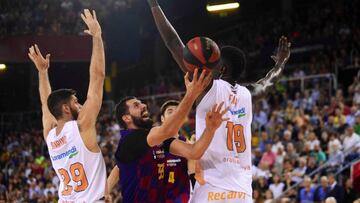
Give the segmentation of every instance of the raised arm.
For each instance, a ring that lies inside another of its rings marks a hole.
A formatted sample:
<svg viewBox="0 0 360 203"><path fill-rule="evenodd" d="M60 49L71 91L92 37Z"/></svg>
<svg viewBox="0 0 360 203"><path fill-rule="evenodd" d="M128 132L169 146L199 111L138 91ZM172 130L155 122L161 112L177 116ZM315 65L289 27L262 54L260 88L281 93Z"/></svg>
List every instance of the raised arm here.
<svg viewBox="0 0 360 203"><path fill-rule="evenodd" d="M195 69L193 79L190 83L189 78L189 74L187 73L184 78L186 87L186 93L184 97L178 106L176 112L173 113L161 126L152 128L147 137L147 142L149 146L154 146L160 144L167 139L172 137L177 134L180 128L183 124L187 115L189 114L190 110L196 99L204 90L208 85L212 79L212 75L205 70L202 71L200 77L198 77L198 69Z"/></svg>
<svg viewBox="0 0 360 203"><path fill-rule="evenodd" d="M48 97L52 91L51 88L48 76L48 70L50 62L50 54L47 54L45 59L39 49L37 45L35 44L35 45L30 47L28 55L29 57L35 65L38 71L39 81L39 91L42 109L43 135L45 139L52 128L56 126L56 120L52 114L50 112L47 105L47 101Z"/></svg>
<svg viewBox="0 0 360 203"><path fill-rule="evenodd" d="M170 146L170 153L187 158L189 160L196 160L200 159L210 144L214 136L216 130L219 128L223 121L229 120L229 118L223 118L224 114L230 109L226 108L221 112L224 102L219 105L215 104L212 109L206 115L206 127L200 139L193 144L186 143L178 139L173 141Z"/></svg>
<svg viewBox="0 0 360 203"><path fill-rule="evenodd" d="M188 71L183 62L183 48L185 47L183 43L178 35L176 31L166 17L158 3L157 0L148 0L148 3L150 7L157 27L166 46L170 51L171 52L173 57L183 72L187 72Z"/></svg>
<svg viewBox="0 0 360 203"><path fill-rule="evenodd" d="M258 100L264 97L272 87L275 82L279 79L284 68L286 63L288 60L290 56L290 49L291 45L288 41L286 37L282 36L279 41L279 45L277 49L277 52L275 56L272 56L272 58L275 62L275 66L269 71L265 77L261 79L257 82L248 86L252 95L254 101Z"/></svg>
<svg viewBox="0 0 360 203"><path fill-rule="evenodd" d="M90 80L87 94L87 98L79 114L78 121L79 126L82 133L83 139L89 139L92 144L96 144L96 132L95 127L96 119L101 107L103 95L103 87L105 76L105 59L104 48L101 33L102 35L101 28L97 20L95 10L91 14L89 10L85 9L83 14L81 14L82 19L87 24L88 30L83 31L92 36L92 43L93 43L91 60L90 67ZM85 144L88 141L84 140Z"/></svg>

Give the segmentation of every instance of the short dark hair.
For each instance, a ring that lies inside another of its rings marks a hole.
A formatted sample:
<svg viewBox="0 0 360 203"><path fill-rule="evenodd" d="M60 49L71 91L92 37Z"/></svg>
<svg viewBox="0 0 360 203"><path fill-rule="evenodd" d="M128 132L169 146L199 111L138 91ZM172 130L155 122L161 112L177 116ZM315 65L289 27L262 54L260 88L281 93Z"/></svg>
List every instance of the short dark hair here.
<svg viewBox="0 0 360 203"><path fill-rule="evenodd" d="M176 100L169 100L167 101L161 106L160 111L160 115L163 116L166 110L169 106L178 106L180 102Z"/></svg>
<svg viewBox="0 0 360 203"><path fill-rule="evenodd" d="M221 49L221 59L222 63L226 68L226 70L233 80L238 80L243 78L246 73L246 57L244 52L240 49L236 47L232 46L223 46ZM236 81L239 82L241 81Z"/></svg>
<svg viewBox="0 0 360 203"><path fill-rule="evenodd" d="M47 102L48 108L50 112L56 119L60 119L63 115L62 114L62 105L68 103L72 95L76 95L76 91L72 89L59 89L54 91L48 96Z"/></svg>
<svg viewBox="0 0 360 203"><path fill-rule="evenodd" d="M121 127L127 129L127 126L125 122L123 121L122 116L129 113L129 108L126 103L128 101L132 99L136 99L136 97L132 96L127 96L123 98L116 104L115 109L115 115L117 120Z"/></svg>

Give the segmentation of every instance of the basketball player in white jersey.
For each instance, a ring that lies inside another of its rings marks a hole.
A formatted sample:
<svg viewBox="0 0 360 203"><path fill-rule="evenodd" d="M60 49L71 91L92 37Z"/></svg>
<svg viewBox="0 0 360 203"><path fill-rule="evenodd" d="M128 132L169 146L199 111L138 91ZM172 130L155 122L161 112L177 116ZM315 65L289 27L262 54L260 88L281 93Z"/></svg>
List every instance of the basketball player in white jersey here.
<svg viewBox="0 0 360 203"><path fill-rule="evenodd" d="M53 167L61 181L58 190L59 202L103 202L106 194L106 170L104 160L96 139L96 119L101 107L103 94L103 86L105 75L105 63L104 48L101 33L101 28L97 20L95 11L91 12L86 8L81 16L89 29L84 32L92 36L93 45L90 69L90 81L88 89L87 98L84 105L79 104L74 90L68 89L61 89L51 92L51 88L48 76L48 71L50 60L50 53L44 58L37 45L31 47L28 54L29 58L33 61L38 71L39 79L39 89L43 116L42 120L43 124L43 135L48 147L49 152Z"/></svg>
<svg viewBox="0 0 360 203"><path fill-rule="evenodd" d="M230 120L222 124L216 132L212 142L209 147L200 160L197 169L197 184L191 202L196 203L214 202L221 203L248 203L252 202L251 145L252 100L262 97L272 85L275 80L279 77L290 55L290 44L285 37L281 37L279 41L279 46L276 56L272 57L276 63L274 68L262 79L246 87L238 84L249 82L243 80L250 76L244 76L245 64L245 58L243 53L240 49L230 46L222 47L221 52L221 63L213 71L214 80L197 100L196 119L196 138L199 138L205 124L205 114L215 103L224 101L226 106L230 106L230 109L226 115ZM158 29L166 45L171 52L179 66L184 72L188 71L183 62L183 51L184 45L176 32L165 16L156 0L148 0L154 18Z"/></svg>

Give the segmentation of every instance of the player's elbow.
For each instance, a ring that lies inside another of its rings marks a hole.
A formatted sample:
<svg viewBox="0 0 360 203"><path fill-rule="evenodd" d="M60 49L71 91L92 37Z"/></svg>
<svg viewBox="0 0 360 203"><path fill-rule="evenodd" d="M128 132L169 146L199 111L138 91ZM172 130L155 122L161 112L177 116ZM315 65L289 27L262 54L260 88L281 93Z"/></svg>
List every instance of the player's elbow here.
<svg viewBox="0 0 360 203"><path fill-rule="evenodd" d="M161 128L159 128L164 137L172 137L178 133L179 129L179 127L178 127L173 124L174 122L165 121L160 127Z"/></svg>
<svg viewBox="0 0 360 203"><path fill-rule="evenodd" d="M92 73L93 77L97 79L101 79L104 80L106 76L105 69L104 67L100 66L98 67L97 67L91 70L93 71L89 72Z"/></svg>
<svg viewBox="0 0 360 203"><path fill-rule="evenodd" d="M165 136L163 137L169 138L175 136L178 132L178 130L170 127L162 129L162 134Z"/></svg>
<svg viewBox="0 0 360 203"><path fill-rule="evenodd" d="M104 80L106 76L105 71L106 70L98 70L100 71L96 71L96 77L98 77L98 79Z"/></svg>
<svg viewBox="0 0 360 203"><path fill-rule="evenodd" d="M189 157L186 158L192 160L197 160L201 159L202 155L203 157L204 151L201 151L194 149L194 145L192 146L193 150L192 148L190 155L189 153Z"/></svg>
<svg viewBox="0 0 360 203"><path fill-rule="evenodd" d="M201 158L203 154L204 153L192 153L188 158L188 159L193 160L197 160L201 159Z"/></svg>

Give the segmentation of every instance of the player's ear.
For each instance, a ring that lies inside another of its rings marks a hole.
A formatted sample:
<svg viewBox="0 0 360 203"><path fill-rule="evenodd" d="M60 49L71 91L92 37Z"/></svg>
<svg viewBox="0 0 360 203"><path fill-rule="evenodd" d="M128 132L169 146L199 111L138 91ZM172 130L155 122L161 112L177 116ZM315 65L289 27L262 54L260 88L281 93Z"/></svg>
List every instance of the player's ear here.
<svg viewBox="0 0 360 203"><path fill-rule="evenodd" d="M62 112L65 113L63 112L67 113L70 113L71 111L70 106L67 104L62 104Z"/></svg>
<svg viewBox="0 0 360 203"><path fill-rule="evenodd" d="M165 119L163 115L162 114L160 118L162 123L166 120Z"/></svg>
<svg viewBox="0 0 360 203"><path fill-rule="evenodd" d="M219 71L221 73L219 74L224 74L226 70L226 66L223 64L222 64Z"/></svg>
<svg viewBox="0 0 360 203"><path fill-rule="evenodd" d="M127 123L131 122L131 116L129 115L124 115L123 114L122 119L125 123Z"/></svg>

